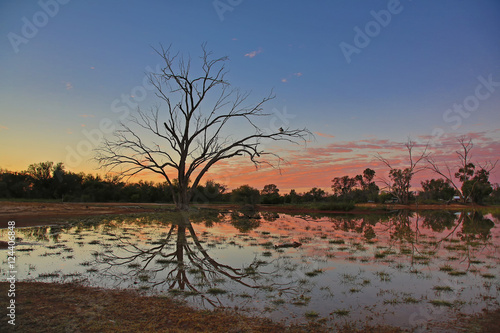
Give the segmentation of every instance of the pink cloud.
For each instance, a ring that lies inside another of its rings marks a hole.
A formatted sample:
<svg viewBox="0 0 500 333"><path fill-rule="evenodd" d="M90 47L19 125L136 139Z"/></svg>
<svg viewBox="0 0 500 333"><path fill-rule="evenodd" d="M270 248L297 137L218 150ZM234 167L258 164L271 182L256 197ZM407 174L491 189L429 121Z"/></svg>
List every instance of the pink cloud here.
<svg viewBox="0 0 500 333"><path fill-rule="evenodd" d="M259 50L255 50L250 52L246 54L245 53L245 57L253 58L257 55L263 52L262 48L257 49Z"/></svg>
<svg viewBox="0 0 500 333"><path fill-rule="evenodd" d="M341 141L322 146L308 147L301 149L292 149L288 147L274 151L289 162L281 165L281 171L275 168L264 166L256 170L255 166L245 158L224 161L215 165L204 179L213 179L227 185L231 190L247 183L260 190L267 184L276 184L282 193L287 193L292 189L302 193L314 187L319 187L331 193L332 178L348 175L352 177L362 173L364 169L370 168L376 171L376 182L381 188L385 186L381 178L388 179L389 168L375 157L377 152L389 160L394 167L405 167L408 163L408 153L405 146L405 140L399 142L383 139L373 139L369 140ZM472 163L482 163L489 160L493 162L500 157L500 131L469 133L474 139L474 147L472 153ZM454 171L458 162L456 152L460 147L455 136L442 141L443 145L438 147L429 147L429 152L433 154L440 163L448 163ZM414 177L412 184L414 189L420 189L420 181L441 177L427 170L417 173ZM500 173L497 169L490 174L490 183L500 183ZM425 146L421 144L415 147L415 156L419 154ZM496 168L500 169L500 163Z"/></svg>
<svg viewBox="0 0 500 333"><path fill-rule="evenodd" d="M315 134L322 137L330 138L334 138L335 136L327 134L326 134L319 132L314 132L314 134Z"/></svg>

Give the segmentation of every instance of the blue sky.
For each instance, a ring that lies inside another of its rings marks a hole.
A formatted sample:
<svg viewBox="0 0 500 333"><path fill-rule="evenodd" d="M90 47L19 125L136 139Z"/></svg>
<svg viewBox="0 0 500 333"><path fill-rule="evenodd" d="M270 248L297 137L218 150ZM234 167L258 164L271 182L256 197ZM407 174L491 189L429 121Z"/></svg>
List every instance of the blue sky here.
<svg viewBox="0 0 500 333"><path fill-rule="evenodd" d="M68 147L75 149L81 140L89 140L82 131L97 129L102 118L117 121L118 115L111 110L113 101L132 94L142 84L146 68L155 68L161 59L150 48L161 43L194 58L200 54L200 45L205 42L216 56L229 56L229 79L234 86L252 92L251 97L256 101L273 90L277 97L266 106L269 112L286 110L291 116L289 127L306 127L317 134L311 148L338 147L361 140L404 142L408 136L425 142L438 127L443 139L470 133L480 134L482 147L500 142L500 87L493 84L500 81L500 1L289 1L231 0L209 1L25 1L3 0L0 5L0 167L18 171L33 163L48 160L65 162L74 171L91 171L95 166L87 153L79 163L68 161ZM334 161L339 155L331 152L331 167L319 172L311 186L327 187L335 172L351 172L348 166L337 171ZM454 104L473 103L477 87L484 97L471 107L475 110L460 114L452 110ZM289 170L291 179L283 180L283 187L302 187ZM147 97L138 104L144 108L154 102L153 93L148 91ZM349 44L358 51L346 57L340 46ZM482 82L494 82L489 91ZM351 162L356 165L354 152L350 152ZM28 29L31 23L37 31ZM297 165L298 169L309 167Z"/></svg>

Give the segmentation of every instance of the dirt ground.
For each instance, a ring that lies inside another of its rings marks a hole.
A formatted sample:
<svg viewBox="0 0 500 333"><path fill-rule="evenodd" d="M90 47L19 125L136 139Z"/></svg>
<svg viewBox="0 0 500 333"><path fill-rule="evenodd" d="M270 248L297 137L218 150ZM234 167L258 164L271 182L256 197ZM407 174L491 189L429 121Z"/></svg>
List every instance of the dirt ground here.
<svg viewBox="0 0 500 333"><path fill-rule="evenodd" d="M286 325L261 318L253 318L230 310L196 310L168 297L145 297L135 291L125 290L106 290L81 286L76 284L60 284L33 282L17 282L15 286L16 291L15 302L15 328L7 322L9 318L5 316L7 297L2 297L1 306L4 310L0 324L1 332L133 332L225 332L233 333L262 332L282 332L301 333L305 332L374 333L378 332L383 333L409 332L395 327L383 326L356 328L348 323L333 327L327 327L323 318L315 318L302 325ZM426 327L425 332L500 332L500 310L473 316L467 316L443 325ZM9 287L8 283L0 282L0 295L7 295Z"/></svg>
<svg viewBox="0 0 500 333"><path fill-rule="evenodd" d="M105 290L80 286L75 284L30 283L19 282L15 285L16 290L15 305L16 303L15 330L7 322L7 317L3 314L0 323L1 332L106 332L224 332L240 333L249 332L289 332L293 333L312 332L331 332L331 328L325 327L322 319L312 320L305 324L288 326L262 318L254 318L226 310L195 310L179 302L167 297L144 297L133 291ZM360 331L352 329L349 325L344 325L338 332L403 332L397 328L383 327L370 327ZM0 286L0 293L7 296L8 283L2 282ZM5 310L6 304L2 296L1 307Z"/></svg>

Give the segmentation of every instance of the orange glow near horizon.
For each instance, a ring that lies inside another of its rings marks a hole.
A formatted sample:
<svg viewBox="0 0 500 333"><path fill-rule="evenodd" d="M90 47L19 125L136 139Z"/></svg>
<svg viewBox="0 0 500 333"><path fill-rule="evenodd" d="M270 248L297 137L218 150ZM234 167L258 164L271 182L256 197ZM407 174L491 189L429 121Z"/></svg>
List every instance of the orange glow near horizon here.
<svg viewBox="0 0 500 333"><path fill-rule="evenodd" d="M331 193L331 179L347 175L352 177L362 173L364 169L370 168L376 171L375 180L380 187L384 188L384 183L381 178L387 178L388 167L374 157L377 152L390 160L393 167L404 168L407 164L408 154L403 144L384 140L361 140L349 142L340 142L320 147L306 148L298 150L285 150L287 162L278 169L265 165L258 169L248 160L243 158L217 163L204 177L201 184L210 179L228 186L228 191L247 184L260 190L267 184L276 184L282 194L289 193L290 189L295 189L298 193L306 192L315 186ZM483 164L487 161L495 162L495 158L500 155L500 143L480 133L470 133L475 145L472 152L472 161L477 164ZM455 138L442 142L442 146L432 147L429 150L436 160L440 161L441 165L448 163L454 171L458 162L456 152L460 147ZM96 165L88 162L74 169L67 168L68 171L105 175L105 171L96 169ZM418 189L422 180L442 177L428 170L416 174L412 183L414 188ZM143 180L161 183L165 181L160 175L144 172L129 181L134 182ZM17 167L10 167L5 169L19 172L27 169L29 164L19 165L27 159L25 158L9 164ZM500 173L496 169L490 175L490 182L494 184L500 182ZM422 152L422 147L415 147L414 152L415 156ZM172 178L176 178L174 172L169 172ZM44 159L37 162L42 162L48 159Z"/></svg>

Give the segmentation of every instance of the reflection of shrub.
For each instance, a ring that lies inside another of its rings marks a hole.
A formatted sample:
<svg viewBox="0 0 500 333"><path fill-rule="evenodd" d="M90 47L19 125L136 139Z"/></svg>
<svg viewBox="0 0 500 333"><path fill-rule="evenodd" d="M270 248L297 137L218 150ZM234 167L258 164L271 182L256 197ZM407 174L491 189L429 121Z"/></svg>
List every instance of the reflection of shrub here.
<svg viewBox="0 0 500 333"><path fill-rule="evenodd" d="M245 218L243 218L239 217L241 218L232 219L231 223L237 230L243 233L244 233L248 232L260 226L260 221L255 219Z"/></svg>

